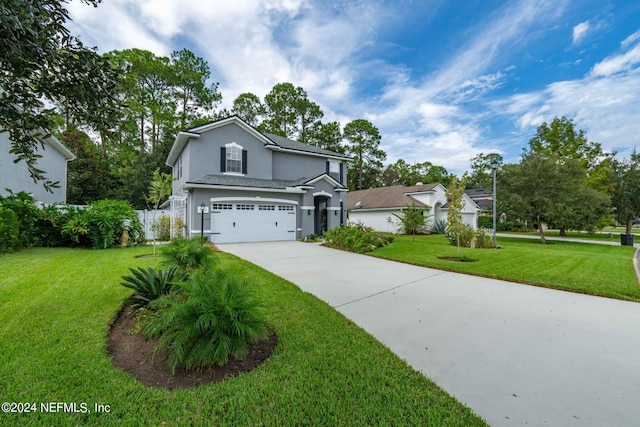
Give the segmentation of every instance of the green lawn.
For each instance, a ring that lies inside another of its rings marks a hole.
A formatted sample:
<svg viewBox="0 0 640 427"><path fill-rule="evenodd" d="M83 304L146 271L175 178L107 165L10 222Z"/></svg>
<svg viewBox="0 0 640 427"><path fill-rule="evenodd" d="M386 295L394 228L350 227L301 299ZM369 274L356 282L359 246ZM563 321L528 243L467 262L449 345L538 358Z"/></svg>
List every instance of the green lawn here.
<svg viewBox="0 0 640 427"><path fill-rule="evenodd" d="M594 234L582 231L567 231L566 236L560 237L559 234L559 230L549 230L545 231L545 237L575 238L579 239L590 240L610 241L611 242L620 243L620 234L624 233L625 230L621 228L613 229L615 228L607 228L600 232L592 233ZM532 231L530 232L507 232L502 234L529 235L539 237L539 231ZM640 230L636 226L632 230L632 234L634 234L636 244L640 239Z"/></svg>
<svg viewBox="0 0 640 427"><path fill-rule="evenodd" d="M458 262L439 259L444 256L457 256L457 247L453 246L442 235L423 236L396 236L393 243L370 253L375 256L430 267L507 280L557 289L634 301L640 301L640 287L632 262L635 249L627 246L614 246L556 241L550 241L545 245L540 244L538 240L511 238L497 238L501 249L475 249L461 248L460 255L471 259L475 262Z"/></svg>
<svg viewBox="0 0 640 427"><path fill-rule="evenodd" d="M219 425L484 425L482 420L396 356L387 348L326 304L292 284L257 267L228 254L221 254L221 266L249 276L258 287L268 309L268 323L275 328L280 341L273 355L257 370L223 382L191 389L171 391L147 387L113 366L105 352L108 329L129 290L119 285L120 276L128 273L127 267L156 265L158 259L139 259L134 256L151 252L148 247L96 251L73 249L31 249L0 257L0 401L7 402L36 403L36 413L0 413L0 425L98 425L102 426ZM94 404L109 405L109 413L42 413L40 404L49 402L84 403L93 411Z"/></svg>

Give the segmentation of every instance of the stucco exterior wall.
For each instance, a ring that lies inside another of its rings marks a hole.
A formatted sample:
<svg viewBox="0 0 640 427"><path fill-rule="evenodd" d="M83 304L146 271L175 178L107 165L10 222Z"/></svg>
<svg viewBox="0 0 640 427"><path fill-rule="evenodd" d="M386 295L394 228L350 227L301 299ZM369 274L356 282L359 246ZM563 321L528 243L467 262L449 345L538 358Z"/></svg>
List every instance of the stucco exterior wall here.
<svg viewBox="0 0 640 427"><path fill-rule="evenodd" d="M280 152L275 151L273 154L273 179L284 180L294 180L303 177L313 177L326 172L326 158L308 156L296 154Z"/></svg>
<svg viewBox="0 0 640 427"><path fill-rule="evenodd" d="M272 152L264 148L265 144L235 124L232 123L203 133L199 138L192 138L187 145L190 149L188 156L189 160L188 179L193 180L201 178L209 174L222 174L221 169L220 148L226 144L234 142L243 147L247 152L247 172L245 176L249 178L272 179Z"/></svg>
<svg viewBox="0 0 640 427"><path fill-rule="evenodd" d="M396 234L399 232L399 220L394 215L394 213L399 213L400 209L395 209L391 210L386 210L364 211L352 210L349 214L349 223L355 223L360 222L369 227L372 227L375 231L386 232L390 232Z"/></svg>
<svg viewBox="0 0 640 427"><path fill-rule="evenodd" d="M9 193L4 189L8 188L14 192L24 191L32 194L35 199L45 204L62 203L66 202L67 174L67 160L64 155L45 140L45 151L38 146L37 154L42 155L35 166L44 171L48 179L59 182L59 188L53 188L51 192L46 191L42 183L33 181L24 162L13 163L14 155L9 153L10 143L7 132L0 133L0 195L4 196Z"/></svg>

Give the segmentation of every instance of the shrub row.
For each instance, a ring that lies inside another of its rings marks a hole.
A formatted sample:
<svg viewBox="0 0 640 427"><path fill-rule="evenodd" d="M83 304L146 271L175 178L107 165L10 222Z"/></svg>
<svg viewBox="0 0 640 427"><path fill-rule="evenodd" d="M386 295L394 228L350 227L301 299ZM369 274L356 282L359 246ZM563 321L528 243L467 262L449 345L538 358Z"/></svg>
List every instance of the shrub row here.
<svg viewBox="0 0 640 427"><path fill-rule="evenodd" d="M144 240L143 228L134 210L129 203L123 201L101 200L82 208L62 204L39 206L30 194L19 191L0 198L0 253L14 251L33 246L55 247L60 246L81 246L99 249L120 245L123 234L126 230L129 237L127 244L134 244Z"/></svg>
<svg viewBox="0 0 640 427"><path fill-rule="evenodd" d="M359 253L364 253L369 252L377 248L385 246L393 241L393 237L373 233L371 228L363 226L362 224L349 224L351 225L337 227L327 231L324 233L325 245L329 247Z"/></svg>

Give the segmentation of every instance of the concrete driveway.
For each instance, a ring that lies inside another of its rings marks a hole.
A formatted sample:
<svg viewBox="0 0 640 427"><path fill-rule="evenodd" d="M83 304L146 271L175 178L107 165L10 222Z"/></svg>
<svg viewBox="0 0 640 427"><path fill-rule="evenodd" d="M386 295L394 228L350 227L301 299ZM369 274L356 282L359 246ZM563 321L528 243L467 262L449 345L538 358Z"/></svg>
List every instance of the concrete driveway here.
<svg viewBox="0 0 640 427"><path fill-rule="evenodd" d="M294 283L328 303L374 336L411 365L495 426L533 425L564 426L640 426L640 304L546 289L408 265L335 250L298 241L220 245L221 250L237 255Z"/></svg>

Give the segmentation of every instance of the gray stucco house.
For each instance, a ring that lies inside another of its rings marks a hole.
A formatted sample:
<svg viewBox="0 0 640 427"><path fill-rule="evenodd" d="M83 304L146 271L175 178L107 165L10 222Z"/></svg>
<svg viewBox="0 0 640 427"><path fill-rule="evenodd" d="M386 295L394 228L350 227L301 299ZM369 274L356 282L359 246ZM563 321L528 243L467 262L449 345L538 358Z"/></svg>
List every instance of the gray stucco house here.
<svg viewBox="0 0 640 427"><path fill-rule="evenodd" d="M9 152L11 148L8 132L1 132L0 137L0 196L7 196L6 188L15 193L22 191L32 194L37 201L47 204L60 203L66 203L67 177L67 162L75 159L74 154L70 151L58 140L52 136L44 137L40 139L44 147L44 151L39 145L37 153L42 156L37 162L37 168L45 171L47 178L54 182L59 182L59 188L53 188L51 192L46 191L41 182L34 182L29 173L27 166L24 162L14 163L15 156Z"/></svg>
<svg viewBox="0 0 640 427"><path fill-rule="evenodd" d="M174 171L173 193L170 199L173 226L171 232L176 233L176 224L185 226L186 234L191 236L203 235L215 243L270 241L299 239L312 234L318 234L346 222L346 163L352 159L347 156L279 136L260 132L237 117L234 116L181 132L177 135L166 162Z"/></svg>

